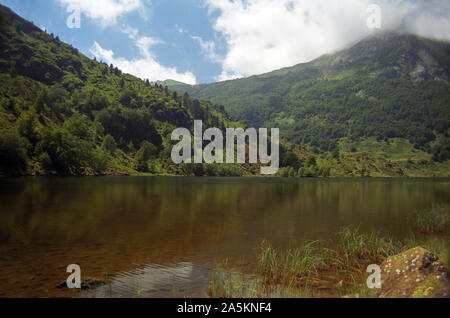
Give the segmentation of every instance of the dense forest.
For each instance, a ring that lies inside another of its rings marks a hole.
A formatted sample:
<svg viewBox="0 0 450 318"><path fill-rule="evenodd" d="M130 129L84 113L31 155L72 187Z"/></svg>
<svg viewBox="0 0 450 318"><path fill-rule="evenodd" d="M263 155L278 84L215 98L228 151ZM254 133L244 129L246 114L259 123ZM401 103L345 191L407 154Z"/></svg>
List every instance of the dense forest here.
<svg viewBox="0 0 450 318"><path fill-rule="evenodd" d="M374 138L379 142L397 138L405 139L417 149L433 155L435 161L442 162L450 158L450 141L449 137L450 119L450 44L426 39L407 34L381 33L370 37L342 51L321 57L309 63L301 64L258 76L224 82L192 86L167 80L169 87L196 97L223 104L234 118L244 119L256 126L279 127L285 137L297 144L314 146L325 152L335 150L344 138L356 143L366 138Z"/></svg>
<svg viewBox="0 0 450 318"><path fill-rule="evenodd" d="M136 172L190 174L194 168L188 165L182 167L171 164L170 157L172 145L170 137L175 127L193 127L193 118L202 120L205 126L224 128L239 126L237 122L231 122L221 106L191 98L186 94L180 95L166 87L122 73L117 67L87 58L75 48L59 40L57 36L45 33L31 23L20 18L7 8L1 5L0 10L0 159L0 172L4 175L39 174L82 175L127 174ZM239 175L243 173L238 166L219 167L210 167L212 175ZM202 167L195 167L199 174L203 174Z"/></svg>
<svg viewBox="0 0 450 318"><path fill-rule="evenodd" d="M335 73L329 70L327 79L316 79L314 67L301 65L299 73L284 69L265 76L192 88L192 92L178 92L166 86L187 86L176 82L152 83L124 73L115 66L88 58L70 45L60 41L57 35L48 34L15 14L5 6L0 6L0 176L23 175L115 175L156 174L208 176L230 176L259 175L259 165L239 164L174 164L169 156L174 142L169 139L175 127L193 128L194 118L203 120L204 127L230 128L254 126L279 127L286 138L281 141L279 175L285 177L376 176L440 176L449 174L448 153L449 103L448 76L439 65L435 67L442 80L412 82L405 79L380 79L356 75L338 79L344 71ZM224 84L222 91L214 97L204 92L214 92ZM442 55L448 51L448 46L444 46ZM301 76L302 80L295 81L294 76ZM443 59L448 62L448 53ZM233 119L226 112L233 113Z"/></svg>

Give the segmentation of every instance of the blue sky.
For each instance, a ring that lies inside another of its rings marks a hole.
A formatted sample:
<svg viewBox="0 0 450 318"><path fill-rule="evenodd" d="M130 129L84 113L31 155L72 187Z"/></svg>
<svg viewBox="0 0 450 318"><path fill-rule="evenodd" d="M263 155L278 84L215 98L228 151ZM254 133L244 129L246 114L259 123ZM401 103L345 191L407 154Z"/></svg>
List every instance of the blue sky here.
<svg viewBox="0 0 450 318"><path fill-rule="evenodd" d="M450 1L384 0L373 1L361 0L187 0L0 0L0 2L41 28L55 34L87 55L118 66L124 71L152 81L170 78L189 83L205 83L254 75L311 60L344 47L348 44L380 30L367 27L367 20L374 12L368 11L369 4L378 3L380 11L381 30L402 30L441 40L450 40ZM68 28L66 21L75 9L80 12L81 28Z"/></svg>

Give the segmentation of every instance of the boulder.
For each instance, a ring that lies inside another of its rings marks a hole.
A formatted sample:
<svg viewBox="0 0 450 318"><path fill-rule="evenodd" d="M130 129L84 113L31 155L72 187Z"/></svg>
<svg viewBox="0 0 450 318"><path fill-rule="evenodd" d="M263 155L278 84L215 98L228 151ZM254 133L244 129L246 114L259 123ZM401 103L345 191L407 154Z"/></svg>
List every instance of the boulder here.
<svg viewBox="0 0 450 318"><path fill-rule="evenodd" d="M378 290L377 296L381 298L396 298L419 297L450 297L450 279L448 271L438 257L429 251L421 247L416 247L400 254L389 257L381 264L381 289Z"/></svg>

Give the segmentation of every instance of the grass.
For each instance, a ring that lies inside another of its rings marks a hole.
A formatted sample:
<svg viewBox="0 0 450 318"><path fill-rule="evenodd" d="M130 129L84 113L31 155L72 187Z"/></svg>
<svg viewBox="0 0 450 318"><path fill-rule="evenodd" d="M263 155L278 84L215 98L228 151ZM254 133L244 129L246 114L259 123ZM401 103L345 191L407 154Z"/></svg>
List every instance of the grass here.
<svg viewBox="0 0 450 318"><path fill-rule="evenodd" d="M369 274L363 273L362 275L359 273L354 273L348 276L351 283L347 286L344 286L338 290L339 297L344 298L373 298L375 293L374 294L374 290L367 287L367 279Z"/></svg>
<svg viewBox="0 0 450 318"><path fill-rule="evenodd" d="M429 234L434 233L440 233L448 231L450 223L450 207L447 205L433 205L431 210L419 210L414 213L411 219L414 227L420 232Z"/></svg>
<svg viewBox="0 0 450 318"><path fill-rule="evenodd" d="M284 251L276 251L267 241L263 241L260 248L259 267L259 272L263 278L263 281L267 284L275 284L280 283L286 285L294 283L298 283L299 280L311 278L316 274L319 268L326 266L326 261L331 255L331 251L325 247L318 241L307 242L299 248L295 248Z"/></svg>
<svg viewBox="0 0 450 318"><path fill-rule="evenodd" d="M372 232L368 234L361 234L358 229L352 229L345 227L338 233L339 241L338 254L344 256L343 261L348 266L358 264L362 260L377 262L387 257L401 252L403 244L402 242L394 242L392 239L383 237L380 232Z"/></svg>
<svg viewBox="0 0 450 318"><path fill-rule="evenodd" d="M436 254L448 266L449 253L447 241L438 236L435 240L428 238L419 242L412 231L403 241L396 241L383 235L379 232L364 234L357 230L346 227L337 233L337 242L332 245L327 242L317 241L307 242L298 247L285 250L275 249L266 239L260 244L258 261L253 278L249 280L238 274L224 271L222 267L218 266L211 275L210 286L208 296L215 298L256 297L348 297L369 298L374 297L374 291L367 287L366 282L368 275L365 270L369 264L381 264L387 257L398 254L409 249L420 245Z"/></svg>
<svg viewBox="0 0 450 318"><path fill-rule="evenodd" d="M308 284L300 287L294 283L284 284L269 284L260 277L248 278L241 274L228 271L218 264L211 274L209 288L206 296L213 298L266 298L270 297L281 298L301 298L310 297L311 293Z"/></svg>
<svg viewBox="0 0 450 318"><path fill-rule="evenodd" d="M434 278L428 278L424 283L423 285L416 289L412 296L414 298L431 298L435 296L436 289L437 290L439 290L446 287L442 285L444 284L443 283Z"/></svg>
<svg viewBox="0 0 450 318"><path fill-rule="evenodd" d="M241 274L230 271L226 271L221 265L217 265L211 273L210 276L210 282L207 294L207 296L214 298L250 298L263 297L264 291L261 280L256 279L248 279Z"/></svg>
<svg viewBox="0 0 450 318"><path fill-rule="evenodd" d="M390 240L379 239L378 234L364 235L357 230L352 230L345 228L338 234L339 242L336 250L329 248L325 242L317 241L305 242L302 246L285 250L279 250L275 248L267 241L263 241L260 246L255 279L248 283L236 274L225 272L221 266L217 266L211 275L208 296L216 298L243 297L253 296L258 297L309 297L314 296L314 288L323 284L322 274L328 277L325 283L328 289L337 286L339 281L355 282L361 279L360 271L362 264L374 260L378 260L397 251L396 245ZM336 296L338 291L332 291Z"/></svg>

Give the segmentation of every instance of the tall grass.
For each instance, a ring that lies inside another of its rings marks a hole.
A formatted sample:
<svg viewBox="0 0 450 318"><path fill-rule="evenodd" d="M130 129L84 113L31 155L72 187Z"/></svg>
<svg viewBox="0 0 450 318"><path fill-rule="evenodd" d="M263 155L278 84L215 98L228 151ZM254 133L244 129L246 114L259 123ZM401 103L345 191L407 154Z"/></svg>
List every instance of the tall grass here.
<svg viewBox="0 0 450 318"><path fill-rule="evenodd" d="M410 220L412 221L414 227L419 231L423 233L429 233L444 232L448 231L450 224L450 207L447 205L433 205L431 210L419 210L415 212Z"/></svg>
<svg viewBox="0 0 450 318"><path fill-rule="evenodd" d="M263 297L263 290L261 281L257 279L248 279L242 274L225 270L221 265L217 265L210 275L210 282L208 292L208 296L214 298L240 298Z"/></svg>
<svg viewBox="0 0 450 318"><path fill-rule="evenodd" d="M272 247L270 243L265 240L261 243L260 249L259 264L261 273L265 279L272 280L278 276L280 264L278 254L276 250Z"/></svg>
<svg viewBox="0 0 450 318"><path fill-rule="evenodd" d="M221 266L217 265L211 273L210 277L210 281L208 293L210 297L215 298L225 298L236 297L235 292L232 287L227 280L224 272Z"/></svg>
<svg viewBox="0 0 450 318"><path fill-rule="evenodd" d="M373 297L372 291L367 288L365 282L367 275L365 271L366 266L370 264L381 264L384 259L420 245L438 255L448 267L449 258L448 239L443 241L441 235L433 240L428 239L419 243L413 231L402 241L396 241L377 232L365 234L360 232L358 228L354 229L344 227L337 234L337 243L332 244L330 249L329 242L317 241L307 242L298 247L285 250L279 250L275 248L266 240L260 244L256 276L254 280L244 282L245 279L236 279L231 273L225 274L219 266L213 273L210 285L209 296L218 298L229 297L310 297L317 294L316 288L326 286L329 290L328 295L358 297Z"/></svg>
<svg viewBox="0 0 450 318"><path fill-rule="evenodd" d="M379 261L389 256L394 255L402 251L403 243L398 241L396 242L389 238L383 237L380 232L372 232L368 234L363 234L359 232L359 229L351 229L345 226L338 234L338 253L343 258L341 262L348 266L352 265L356 265L361 261Z"/></svg>
<svg viewBox="0 0 450 318"><path fill-rule="evenodd" d="M329 250L324 248L319 242L315 241L306 243L298 248L289 249L285 251L276 251L267 241L263 241L260 248L259 265L259 271L262 276L265 283L271 284L278 283L286 285L293 284L299 284L301 280L304 282L315 274L320 266L326 266L325 259L329 254Z"/></svg>

